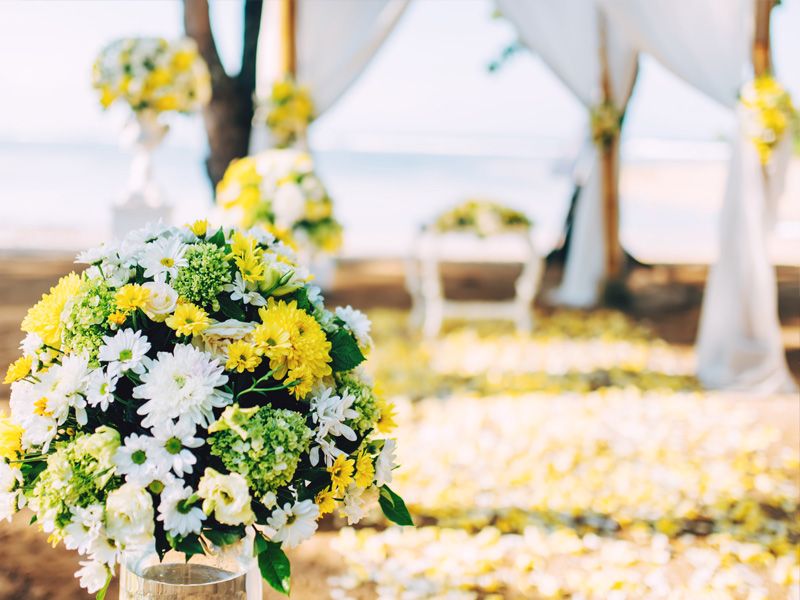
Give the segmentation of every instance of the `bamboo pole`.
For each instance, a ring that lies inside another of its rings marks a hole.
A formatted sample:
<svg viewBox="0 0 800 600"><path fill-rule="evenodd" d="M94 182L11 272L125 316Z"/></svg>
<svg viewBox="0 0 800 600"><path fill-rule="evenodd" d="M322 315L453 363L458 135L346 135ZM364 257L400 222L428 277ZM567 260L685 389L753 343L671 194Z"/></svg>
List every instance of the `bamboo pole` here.
<svg viewBox="0 0 800 600"><path fill-rule="evenodd" d="M772 70L771 63L770 24L771 11L774 4L774 0L754 0L755 4L754 10L755 20L754 36L752 52L752 59L754 74L757 77L769 74Z"/></svg>
<svg viewBox="0 0 800 600"><path fill-rule="evenodd" d="M280 44L280 63L281 75L284 77L294 78L296 74L296 0L279 0Z"/></svg>
<svg viewBox="0 0 800 600"><path fill-rule="evenodd" d="M614 281L620 279L622 274L622 255L619 237L619 194L618 185L619 163L619 135L615 135L610 142L600 147L601 169L602 211L605 245L606 281ZM598 11L598 50L600 69L602 103L613 102L613 96L608 58L607 23L604 15Z"/></svg>

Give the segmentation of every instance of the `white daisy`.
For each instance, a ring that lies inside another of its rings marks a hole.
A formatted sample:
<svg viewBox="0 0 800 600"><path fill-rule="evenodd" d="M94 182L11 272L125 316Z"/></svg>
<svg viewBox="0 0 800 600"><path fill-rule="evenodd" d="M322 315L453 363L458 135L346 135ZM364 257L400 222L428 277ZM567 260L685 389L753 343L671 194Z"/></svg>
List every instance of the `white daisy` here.
<svg viewBox="0 0 800 600"><path fill-rule="evenodd" d="M16 381L11 386L10 405L12 420L23 428L22 445L23 449L30 449L37 446L43 446L43 452L47 452L51 441L57 432L58 423L51 413L47 410L39 412L37 403L42 397L46 397L43 383L33 384L26 381Z"/></svg>
<svg viewBox="0 0 800 600"><path fill-rule="evenodd" d="M151 346L146 337L140 332L129 328L118 332L113 336L103 336L103 345L99 348L98 359L102 362L107 362L109 373L119 374L127 371L131 371L137 374L142 374L145 369L144 359Z"/></svg>
<svg viewBox="0 0 800 600"><path fill-rule="evenodd" d="M164 522L164 529L174 536L183 536L193 533L199 533L206 516L200 506L186 506L185 501L194 493L191 488L178 485L167 488L161 493L161 499L158 509L159 514L157 520Z"/></svg>
<svg viewBox="0 0 800 600"><path fill-rule="evenodd" d="M106 411L108 407L114 400L114 393L120 376L110 371L104 371L101 367L91 372L88 377L86 389L86 399L89 405L93 407L99 406L102 411Z"/></svg>
<svg viewBox="0 0 800 600"><path fill-rule="evenodd" d="M88 553L92 560L98 561L107 565L113 565L118 562L120 555L120 550L116 544L116 542L108 537L103 527L100 532L90 541Z"/></svg>
<svg viewBox="0 0 800 600"><path fill-rule="evenodd" d="M177 475L192 473L193 467L197 462L196 458L188 448L197 448L205 444L203 439L194 437L196 429L194 424L187 421L174 422L170 419L157 423L151 431L156 444L163 448L165 453L169 458L170 466Z"/></svg>
<svg viewBox="0 0 800 600"><path fill-rule="evenodd" d="M42 338L37 333L28 333L19 346L25 356L35 356L44 345Z"/></svg>
<svg viewBox="0 0 800 600"><path fill-rule="evenodd" d="M234 301L241 301L246 304L250 304L256 306L262 306L266 305L266 299L255 289L256 285L245 282L240 272L236 270L234 281L223 286L223 290L231 293L231 299Z"/></svg>
<svg viewBox="0 0 800 600"><path fill-rule="evenodd" d="M395 467L395 452L397 445L396 439L387 439L375 463L375 471L376 485L380 487L392 482L392 472Z"/></svg>
<svg viewBox="0 0 800 600"><path fill-rule="evenodd" d="M187 262L184 257L186 245L176 238L161 238L147 244L138 263L145 268L144 277L154 279L158 281L165 281L168 274L172 279L176 276L180 267L186 266Z"/></svg>
<svg viewBox="0 0 800 600"><path fill-rule="evenodd" d="M110 574L108 567L102 563L97 561L79 561L82 568L75 572L75 577L79 578L81 587L86 589L88 593L96 593L104 587Z"/></svg>
<svg viewBox="0 0 800 600"><path fill-rule="evenodd" d="M124 444L119 447L115 453L113 459L119 474L125 475L126 481L133 482L143 487L149 484L160 476L168 467L164 449L158 445L152 437L136 434L131 434L124 439Z"/></svg>
<svg viewBox="0 0 800 600"><path fill-rule="evenodd" d="M372 340L370 335L371 323L367 316L362 312L353 308L349 305L345 307L336 307L335 312L336 316L344 322L346 328L353 333L360 348L369 349L372 345Z"/></svg>
<svg viewBox="0 0 800 600"><path fill-rule="evenodd" d="M293 548L312 536L317 528L317 518L320 512L317 506L311 499L297 502L293 505L287 503L281 508L276 508L267 520L267 524L277 532L271 539L275 542L281 542L283 548Z"/></svg>
<svg viewBox="0 0 800 600"><path fill-rule="evenodd" d="M78 553L82 555L86 554L90 550L92 542L98 535L102 527L104 510L102 505L96 503L84 508L76 506L71 509L72 514L72 518L70 522L64 529L64 540L66 548L70 550L77 549Z"/></svg>
<svg viewBox="0 0 800 600"><path fill-rule="evenodd" d="M142 384L133 389L133 397L147 400L138 408L137 413L145 416L141 424L147 428L169 419L177 419L206 427L214 420L213 410L230 404L232 400L231 394L215 388L225 385L228 380L223 367L216 359L190 345L177 345L172 354L160 351L156 360L149 366L149 370L141 376Z"/></svg>

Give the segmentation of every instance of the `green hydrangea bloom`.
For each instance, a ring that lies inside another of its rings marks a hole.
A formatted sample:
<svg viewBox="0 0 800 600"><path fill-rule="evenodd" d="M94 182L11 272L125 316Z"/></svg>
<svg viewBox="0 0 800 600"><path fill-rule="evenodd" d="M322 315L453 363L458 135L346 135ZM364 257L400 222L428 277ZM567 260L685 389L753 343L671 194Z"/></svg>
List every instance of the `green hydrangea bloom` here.
<svg viewBox="0 0 800 600"><path fill-rule="evenodd" d="M52 519L59 530L70 522L72 507L84 507L97 503L104 503L109 492L120 486L121 480L114 475L113 456L120 444L120 434L113 428L101 426L92 434L84 434L60 446L47 460L47 466L37 479L33 491L33 505L40 520Z"/></svg>
<svg viewBox="0 0 800 600"><path fill-rule="evenodd" d="M375 427L381 416L379 402L374 392L369 384L360 379L353 371L336 374L337 388L340 394L348 393L354 396L355 400L352 408L359 414L358 418L350 420L346 423L359 434L363 435Z"/></svg>
<svg viewBox="0 0 800 600"><path fill-rule="evenodd" d="M188 248L184 256L187 261L187 265L181 268L172 284L174 288L181 297L203 307L211 307L214 311L219 310L218 294L223 291L223 286L232 281L231 268L226 258L225 250L211 243L199 243Z"/></svg>
<svg viewBox="0 0 800 600"><path fill-rule="evenodd" d="M302 454L308 451L313 432L307 427L304 416L294 411L263 406L252 414L235 405L227 408L218 422L219 426L212 426L208 441L212 454L220 458L227 469L245 477L258 498L269 492L273 492L291 482Z"/></svg>
<svg viewBox="0 0 800 600"><path fill-rule="evenodd" d="M95 359L99 348L102 344L102 337L110 332L107 319L115 310L114 293L103 279L86 279L82 284L81 289L71 306L65 323L64 340L66 347L78 353L86 353L92 361Z"/></svg>

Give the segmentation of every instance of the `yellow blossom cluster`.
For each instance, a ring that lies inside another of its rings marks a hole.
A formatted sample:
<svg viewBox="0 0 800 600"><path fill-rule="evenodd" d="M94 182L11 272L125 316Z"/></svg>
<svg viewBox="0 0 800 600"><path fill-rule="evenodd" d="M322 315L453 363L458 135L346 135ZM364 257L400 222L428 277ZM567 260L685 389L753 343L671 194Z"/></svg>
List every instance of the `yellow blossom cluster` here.
<svg viewBox="0 0 800 600"><path fill-rule="evenodd" d="M174 111L187 113L197 111L209 101L211 94L210 76L206 64L200 56L194 41L188 38L170 42L161 38L129 38L115 41L104 48L93 66L93 85L99 91L101 105L106 108L119 99L126 102L134 112L147 111L161 112Z"/></svg>
<svg viewBox="0 0 800 600"><path fill-rule="evenodd" d="M291 77L274 82L268 99L264 108L266 114L265 119L274 139L275 146L279 148L285 148L300 140L304 139L307 129L314 117L314 105L308 89L299 85Z"/></svg>
<svg viewBox="0 0 800 600"><path fill-rule="evenodd" d="M772 153L797 119L797 113L792 104L791 97L784 87L771 75L756 78L745 86L741 92L741 103L750 114L749 131L751 141L755 146L762 164L769 163Z"/></svg>

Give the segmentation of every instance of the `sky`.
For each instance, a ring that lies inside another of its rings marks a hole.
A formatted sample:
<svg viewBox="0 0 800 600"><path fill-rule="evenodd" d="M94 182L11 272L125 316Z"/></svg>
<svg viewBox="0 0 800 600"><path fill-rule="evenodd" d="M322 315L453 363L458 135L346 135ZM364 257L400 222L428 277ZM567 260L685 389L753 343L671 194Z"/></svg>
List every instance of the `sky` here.
<svg viewBox="0 0 800 600"><path fill-rule="evenodd" d="M515 37L511 27L501 19L492 19L492 4L487 0L415 0L392 35L348 94L313 126L312 144L321 148L423 145L468 138L510 144L516 139L567 139L580 135L586 115L537 58L525 52L515 56L495 75L486 68ZM27 142L54 143L115 143L125 112L122 106L103 115L90 85L90 69L96 53L106 42L122 36L155 35L174 37L181 34L182 4L176 0L59 1L9 0L0 3L0 68L4 88L0 101L0 143ZM654 137L711 140L724 136L731 123L727 112L677 80L652 61L645 59L626 128L629 139ZM776 11L773 35L778 74L800 99L800 2L786 2ZM237 69L241 40L241 0L212 2L213 27L226 65ZM178 147L194 147L205 142L198 117L175 117L169 144Z"/></svg>

